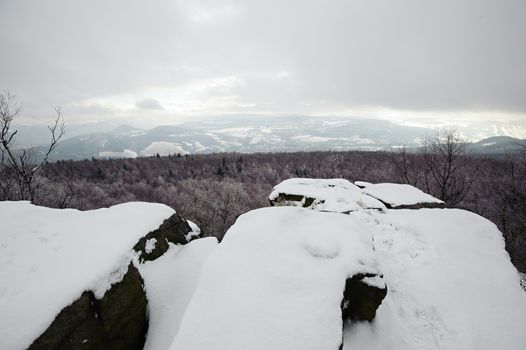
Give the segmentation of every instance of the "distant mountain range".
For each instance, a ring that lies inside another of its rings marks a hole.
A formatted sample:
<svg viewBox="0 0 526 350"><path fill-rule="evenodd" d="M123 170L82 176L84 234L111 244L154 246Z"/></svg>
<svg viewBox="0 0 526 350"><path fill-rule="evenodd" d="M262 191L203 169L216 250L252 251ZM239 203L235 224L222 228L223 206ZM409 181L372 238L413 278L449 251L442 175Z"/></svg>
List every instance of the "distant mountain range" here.
<svg viewBox="0 0 526 350"><path fill-rule="evenodd" d="M148 156L176 154L191 154L221 152L260 152L338 150L389 150L403 146L414 148L421 144L426 134L431 134L437 130L427 128L401 125L385 120L373 119L323 118L302 117L272 118L257 117L253 118L231 117L226 119L214 119L186 123L173 126L159 126L152 129L142 129L123 125L106 132L93 132L81 135L77 135L63 141L54 153L53 160L65 159L108 158L132 158L140 156ZM515 151L526 141L505 136L499 136L486 139L470 144L470 148L474 153L491 154L499 154Z"/></svg>

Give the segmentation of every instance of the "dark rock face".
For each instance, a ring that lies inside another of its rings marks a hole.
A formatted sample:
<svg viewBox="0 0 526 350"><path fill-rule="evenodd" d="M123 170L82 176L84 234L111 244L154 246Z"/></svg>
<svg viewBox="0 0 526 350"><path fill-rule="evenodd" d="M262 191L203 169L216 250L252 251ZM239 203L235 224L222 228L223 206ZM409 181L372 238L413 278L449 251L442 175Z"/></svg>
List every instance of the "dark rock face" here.
<svg viewBox="0 0 526 350"><path fill-rule="evenodd" d="M176 244L185 244L192 240L201 237L195 236L189 237L189 239L186 238L192 230L187 221L178 215L174 214L163 222L159 228L149 233L140 239L133 249L140 254L140 262L155 260L166 252L169 247L168 243L170 242ZM149 251L146 248L146 242L151 239L155 239L155 248Z"/></svg>
<svg viewBox="0 0 526 350"><path fill-rule="evenodd" d="M32 350L56 350L77 349L96 350L100 349L123 350L138 350L143 348L148 324L146 312L147 299L143 287L143 280L136 268L131 263L122 281L115 284L105 294L102 299L97 299L92 291L86 291L74 302L62 310L45 332L36 339L28 349Z"/></svg>
<svg viewBox="0 0 526 350"><path fill-rule="evenodd" d="M341 305L343 320L354 319L372 321L376 315L376 311L387 293L387 288L384 283L383 288L378 286L370 285L363 280L368 277L374 277L379 278L380 276L373 274L358 274L347 279Z"/></svg>
<svg viewBox="0 0 526 350"><path fill-rule="evenodd" d="M289 205L294 202L299 203L304 203L301 205L305 208L309 207L314 203L315 199L316 198L306 197L302 195L294 195L290 194L280 193L278 197L274 200L271 200L270 203L271 206L285 206Z"/></svg>
<svg viewBox="0 0 526 350"><path fill-rule="evenodd" d="M390 209L421 209L425 208L434 209L439 208L439 209L447 207L445 203L434 203L426 202L408 205L402 205L394 206L387 203L383 202L389 210Z"/></svg>

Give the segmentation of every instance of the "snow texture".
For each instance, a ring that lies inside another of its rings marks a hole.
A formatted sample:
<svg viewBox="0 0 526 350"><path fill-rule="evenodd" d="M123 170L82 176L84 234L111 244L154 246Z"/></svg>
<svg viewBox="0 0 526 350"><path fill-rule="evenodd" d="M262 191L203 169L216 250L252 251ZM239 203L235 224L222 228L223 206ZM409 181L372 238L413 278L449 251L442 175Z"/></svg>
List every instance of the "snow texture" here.
<svg viewBox="0 0 526 350"><path fill-rule="evenodd" d="M164 255L153 261L149 261L139 266L139 270L144 280L148 302L149 322L149 328L144 350L165 350L169 348L178 330L182 318L196 286L203 262L217 245L217 239L211 237L192 241L185 246L171 244L169 249Z"/></svg>
<svg viewBox="0 0 526 350"><path fill-rule="evenodd" d="M363 193L361 189L347 180L341 179L319 179L297 178L292 178L286 180L275 186L269 198L272 201L276 200L281 194L298 195L315 199L314 203L309 207L319 211L346 212L368 208L373 208L382 209L386 206L376 199ZM295 203L286 203L290 205ZM304 203L298 203L300 206Z"/></svg>
<svg viewBox="0 0 526 350"><path fill-rule="evenodd" d="M190 242L192 238L200 235L201 234L201 230L198 226L198 225L193 222L189 220L187 220L187 222L191 229L185 236L186 241L189 242Z"/></svg>
<svg viewBox="0 0 526 350"><path fill-rule="evenodd" d="M108 208L83 212L71 209L53 209L35 206L27 202L0 202L0 220L2 227L0 234L0 349L5 350L25 349L47 328L62 309L73 302L86 290L92 290L99 299L113 283L121 280L132 257L132 248L141 237L159 227L165 219L174 214L173 209L161 204L135 202L118 205Z"/></svg>
<svg viewBox="0 0 526 350"><path fill-rule="evenodd" d="M368 211L354 212L350 215L367 223L374 238L376 258L389 290L373 322L350 322L345 325L344 336L344 350L373 349L414 350L428 349L461 350L526 349L526 295L519 286L516 269L512 265L505 249L502 235L493 223L475 214L457 209L435 209L403 210L397 209L381 213Z"/></svg>
<svg viewBox="0 0 526 350"><path fill-rule="evenodd" d="M373 184L361 181L356 181L355 184L360 187L363 187L362 192L390 205L391 207L395 207L405 205L413 205L421 203L433 203L440 204L444 202L438 199L437 199L415 187L405 184L383 183Z"/></svg>
<svg viewBox="0 0 526 350"><path fill-rule="evenodd" d="M275 207L255 210L240 216L236 222L228 231L224 239L204 263L199 283L181 324L180 330L170 349L200 350L219 349L225 350L338 349L342 340L342 319L340 306L346 279L358 272L377 273L373 253L372 238L365 224L350 216L336 213L321 213L307 209L291 207Z"/></svg>
<svg viewBox="0 0 526 350"><path fill-rule="evenodd" d="M148 254L150 254L155 248L157 241L157 239L153 238L149 239L148 239L145 244L145 252Z"/></svg>

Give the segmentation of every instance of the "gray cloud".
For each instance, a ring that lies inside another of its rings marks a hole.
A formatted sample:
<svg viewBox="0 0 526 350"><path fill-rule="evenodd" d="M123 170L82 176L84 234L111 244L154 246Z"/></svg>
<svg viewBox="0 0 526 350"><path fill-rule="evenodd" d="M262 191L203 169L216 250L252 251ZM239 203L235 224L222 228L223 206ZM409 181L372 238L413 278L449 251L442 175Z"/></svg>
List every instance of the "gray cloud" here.
<svg viewBox="0 0 526 350"><path fill-rule="evenodd" d="M151 98L145 98L147 99L143 99L136 102L136 107L140 109L149 110L160 110L164 109L163 107L157 99Z"/></svg>
<svg viewBox="0 0 526 350"><path fill-rule="evenodd" d="M28 115L35 116L46 113L51 105L63 105L65 113L75 114L79 106L102 105L105 111L115 110L122 114L131 113L147 99L154 99L165 108L168 118L192 114L255 113L339 114L364 108L383 108L416 111L490 111L513 112L526 120L526 2L518 0L370 1L351 0L319 1L240 1L209 0L205 1L159 0L146 2L58 0L40 1L0 1L0 44L3 49L0 64L1 88L8 88L18 95Z"/></svg>

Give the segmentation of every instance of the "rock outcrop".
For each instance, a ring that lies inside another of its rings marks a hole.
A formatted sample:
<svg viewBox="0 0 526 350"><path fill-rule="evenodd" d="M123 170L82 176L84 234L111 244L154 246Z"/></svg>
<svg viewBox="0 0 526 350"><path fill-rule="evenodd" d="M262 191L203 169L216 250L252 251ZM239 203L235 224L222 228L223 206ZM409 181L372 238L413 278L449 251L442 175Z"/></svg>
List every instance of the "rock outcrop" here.
<svg viewBox="0 0 526 350"><path fill-rule="evenodd" d="M434 209L441 208L445 208L446 204L442 201L428 194L413 186L406 184L382 183L373 184L371 183L360 181L356 181L355 184L362 189L362 192L378 200L384 204L387 209L417 209L430 208Z"/></svg>
<svg viewBox="0 0 526 350"><path fill-rule="evenodd" d="M295 206L313 209L319 211L326 211L344 213L348 213L352 211L364 209L385 209L385 205L376 199L362 192L360 188L347 180L341 179L321 179L293 178L284 181L274 187L273 191L269 196L270 206Z"/></svg>
<svg viewBox="0 0 526 350"><path fill-rule="evenodd" d="M142 277L136 267L131 262L121 281L112 285L102 298L98 300L93 291L85 291L75 302L64 308L42 335L36 339L29 349L34 350L55 350L78 349L139 350L143 348L148 327L147 310L147 301ZM173 214L156 229L148 233L138 241L133 250L138 253L140 262L155 260L164 254L169 248L169 243L183 245L199 237L192 229L188 222L177 214Z"/></svg>
<svg viewBox="0 0 526 350"><path fill-rule="evenodd" d="M159 228L149 233L140 239L134 247L133 249L140 254L139 258L141 262L155 260L166 252L169 247L169 243L184 245L194 239L200 238L199 234L194 232L188 222L177 214L174 214L163 222Z"/></svg>
<svg viewBox="0 0 526 350"><path fill-rule="evenodd" d="M73 349L98 350L102 349L121 350L139 350L143 347L148 326L146 309L147 301L143 286L143 279L136 268L130 264L122 280L111 287L99 300L92 291L86 291L74 302L62 310L44 333L37 338L30 346L29 350L60 350Z"/></svg>
<svg viewBox="0 0 526 350"><path fill-rule="evenodd" d="M92 211L60 210L36 206L26 202L0 203L0 221L6 222L6 230L0 236L0 247L10 251L10 262L0 261L0 277L3 283L0 299L0 348L8 350L25 349L125 349L138 350L143 348L148 327L147 302L144 281L137 267L140 261L153 260L164 254L169 248L169 243L180 245L185 244L199 236L197 226L176 215L173 209L161 204L132 202Z"/></svg>

